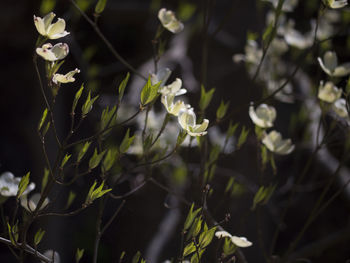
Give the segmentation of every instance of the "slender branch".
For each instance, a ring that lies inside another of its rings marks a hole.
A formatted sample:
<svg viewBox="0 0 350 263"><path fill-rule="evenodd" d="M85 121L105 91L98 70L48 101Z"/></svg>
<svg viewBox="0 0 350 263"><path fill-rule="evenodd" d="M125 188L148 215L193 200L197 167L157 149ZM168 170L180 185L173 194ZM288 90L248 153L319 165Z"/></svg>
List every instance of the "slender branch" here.
<svg viewBox="0 0 350 263"><path fill-rule="evenodd" d="M100 233L102 237L103 234L111 224L119 213L125 204L126 201L124 199L118 208L110 219L102 229Z"/></svg>

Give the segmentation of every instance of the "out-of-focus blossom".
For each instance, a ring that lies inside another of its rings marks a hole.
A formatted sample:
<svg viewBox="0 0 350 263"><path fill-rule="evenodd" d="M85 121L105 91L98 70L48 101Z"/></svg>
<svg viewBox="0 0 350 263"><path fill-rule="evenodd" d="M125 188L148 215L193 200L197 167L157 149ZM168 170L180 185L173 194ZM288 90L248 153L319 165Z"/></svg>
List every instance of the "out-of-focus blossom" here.
<svg viewBox="0 0 350 263"><path fill-rule="evenodd" d="M273 126L273 123L276 118L276 111L274 107L273 106L269 106L265 104L260 104L255 111L253 106L249 106L249 115L252 121L258 126L264 128L269 128Z"/></svg>
<svg viewBox="0 0 350 263"><path fill-rule="evenodd" d="M34 193L28 200L27 195L22 195L21 198L21 203L22 207L31 212L35 211L41 197L40 193ZM48 197L47 199L46 197L40 208L38 209L40 210L44 208L48 205L49 201Z"/></svg>
<svg viewBox="0 0 350 263"><path fill-rule="evenodd" d="M346 102L346 100L342 98L341 98L337 100L332 104L332 107L335 113L339 116L343 118L348 118L348 112Z"/></svg>
<svg viewBox="0 0 350 263"><path fill-rule="evenodd" d="M40 48L36 48L36 53L42 57L44 59L48 61L52 61L61 60L65 58L68 54L69 52L69 48L67 44L65 43L58 43L53 46L49 43L45 44Z"/></svg>
<svg viewBox="0 0 350 263"><path fill-rule="evenodd" d="M52 21L56 15L52 12L48 13L44 18L34 16L34 23L39 34L50 39L57 39L65 36L69 34L69 32L65 31L66 24L64 19L58 18L56 23L52 23Z"/></svg>
<svg viewBox="0 0 350 263"><path fill-rule="evenodd" d="M248 241L245 237L232 236L231 234L226 231L217 231L215 234L216 237L220 239L221 238L229 238L233 244L237 246L238 247L248 247L252 245L252 242Z"/></svg>
<svg viewBox="0 0 350 263"><path fill-rule="evenodd" d="M274 97L278 100L287 103L293 103L294 101L294 97L292 84L289 81L286 85L285 83L287 80L283 78L279 80L275 80L269 79L267 81L267 88L270 94L274 92L278 89L283 85L284 85L283 89L276 93Z"/></svg>
<svg viewBox="0 0 350 263"><path fill-rule="evenodd" d="M319 57L318 56L318 61L320 65L324 72L330 76L335 77L343 77L349 74L350 74L350 62L338 65L338 59L336 53L331 51L327 51L323 56L323 60Z"/></svg>
<svg viewBox="0 0 350 263"><path fill-rule="evenodd" d="M71 71L64 75L62 74L54 74L52 81L57 84L58 83L65 83L74 82L75 80L74 75L81 72L80 71L80 70L76 68L75 70Z"/></svg>
<svg viewBox="0 0 350 263"><path fill-rule="evenodd" d="M55 251L50 249L51 250L47 250L42 254L45 256L51 260L52 260L52 263L60 263L60 257L59 253ZM45 261L40 261L43 262Z"/></svg>
<svg viewBox="0 0 350 263"><path fill-rule="evenodd" d="M172 95L177 96L182 95L188 92L186 91L188 90L181 88L182 84L182 83L181 79L177 78L175 78L177 79L170 84L162 87L159 91L162 95Z"/></svg>
<svg viewBox="0 0 350 263"><path fill-rule="evenodd" d="M1 174L0 179L0 196L10 197L11 196L16 196L18 191L18 187L21 180L21 177L14 177L14 175L10 172L5 172ZM35 186L33 182L29 184L25 190L22 195L25 195L34 190Z"/></svg>
<svg viewBox="0 0 350 263"><path fill-rule="evenodd" d="M174 101L175 95L171 94L170 95L164 96L161 97L161 101L162 103L165 107L168 113L169 113L173 115L178 116L179 112L187 107L183 101L179 100L174 103Z"/></svg>
<svg viewBox="0 0 350 263"><path fill-rule="evenodd" d="M290 139L283 140L281 134L274 130L269 133L264 135L262 142L271 152L282 155L286 155L292 152L293 151L295 146L292 143Z"/></svg>
<svg viewBox="0 0 350 263"><path fill-rule="evenodd" d="M298 4L298 0L285 0L282 6L282 11L285 12L292 12L297 5ZM279 0L262 0L264 1L269 2L274 6L272 7L277 8Z"/></svg>
<svg viewBox="0 0 350 263"><path fill-rule="evenodd" d="M164 28L165 28L171 32L176 34L182 31L184 27L183 23L178 20L175 15L173 11L164 9L163 7L162 9L160 9L158 13L158 17Z"/></svg>
<svg viewBox="0 0 350 263"><path fill-rule="evenodd" d="M341 97L342 91L342 90L337 88L331 81L328 81L324 84L323 80L322 82L321 80L318 92L318 98L323 101L330 103L332 103L339 99Z"/></svg>
<svg viewBox="0 0 350 263"><path fill-rule="evenodd" d="M298 31L293 28L292 28L288 30L287 30L284 36L285 39L287 43L291 46L301 49L305 49L313 45L313 36L311 32L304 35L302 34Z"/></svg>
<svg viewBox="0 0 350 263"><path fill-rule="evenodd" d="M158 70L157 74L151 74L151 83L152 85L156 85L157 83L161 82L160 87L163 87L168 79L172 72L169 68L163 68L159 70Z"/></svg>
<svg viewBox="0 0 350 263"><path fill-rule="evenodd" d="M322 0L325 5L330 8L335 9L341 8L346 6L348 4L347 0Z"/></svg>
<svg viewBox="0 0 350 263"><path fill-rule="evenodd" d="M209 120L208 119L204 119L202 123L203 124L196 124L196 116L193 110L193 108L185 108L180 111L178 115L178 120L182 128L191 136L202 136L208 133L207 132L206 130L208 126L209 122Z"/></svg>

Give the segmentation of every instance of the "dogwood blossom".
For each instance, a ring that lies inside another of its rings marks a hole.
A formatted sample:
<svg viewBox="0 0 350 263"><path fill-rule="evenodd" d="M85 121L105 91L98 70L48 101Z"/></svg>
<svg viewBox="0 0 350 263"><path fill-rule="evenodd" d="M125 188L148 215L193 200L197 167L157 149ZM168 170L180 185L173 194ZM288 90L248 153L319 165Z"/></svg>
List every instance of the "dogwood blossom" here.
<svg viewBox="0 0 350 263"><path fill-rule="evenodd" d="M196 124L196 116L193 110L193 108L183 108L185 109L181 109L178 115L178 121L183 129L191 136L202 136L208 133L207 132L206 130L208 126L209 122L209 120L208 119L204 119L202 123L203 124Z"/></svg>
<svg viewBox="0 0 350 263"><path fill-rule="evenodd" d="M344 7L348 4L347 0L322 0L322 1L327 7L331 8L336 9Z"/></svg>
<svg viewBox="0 0 350 263"><path fill-rule="evenodd" d="M265 104L260 104L255 111L253 106L249 106L249 115L252 121L258 126L264 128L269 128L273 126L273 123L276 117L276 111L274 107L273 106L269 106Z"/></svg>
<svg viewBox="0 0 350 263"><path fill-rule="evenodd" d="M346 100L342 98L341 98L337 100L332 104L332 107L335 113L339 116L343 118L347 118L349 116L348 113L346 102Z"/></svg>
<svg viewBox="0 0 350 263"><path fill-rule="evenodd" d="M44 59L48 61L52 61L61 60L65 58L68 54L69 52L69 48L67 44L65 43L58 43L53 46L52 44L48 43L46 44L44 44L41 48L37 48L36 51L36 53L42 57Z"/></svg>
<svg viewBox="0 0 350 263"><path fill-rule="evenodd" d="M59 83L63 83L74 82L75 80L75 78L73 77L76 73L80 73L80 70L76 68L75 70L71 71L64 75L60 74L54 74L52 81L57 84L59 81Z"/></svg>
<svg viewBox="0 0 350 263"><path fill-rule="evenodd" d="M161 97L161 101L162 103L165 107L168 113L172 114L173 115L178 116L179 112L187 107L185 103L183 101L179 100L174 103L174 101L175 95L171 94L170 95L164 96Z"/></svg>
<svg viewBox="0 0 350 263"><path fill-rule="evenodd" d="M332 103L334 102L341 97L342 91L342 90L337 88L332 82L328 81L324 84L323 80L322 82L321 80L318 92L318 98L323 101L330 103Z"/></svg>
<svg viewBox="0 0 350 263"><path fill-rule="evenodd" d="M27 195L22 195L21 198L20 202L23 208L24 208L28 211L32 212L36 209L38 204L41 197L40 193L34 193L36 194L32 195L28 200ZM46 197L44 201L39 209L40 210L44 208L48 205L49 201L48 197L47 199Z"/></svg>
<svg viewBox="0 0 350 263"><path fill-rule="evenodd" d="M9 197L10 196L16 196L18 191L18 187L21 180L21 177L14 177L14 175L10 172L4 172L0 177L0 195L3 196ZM33 190L34 190L35 186L33 182L27 185L27 187L23 193L24 196Z"/></svg>
<svg viewBox="0 0 350 263"><path fill-rule="evenodd" d="M290 139L284 140L282 138L281 134L274 130L269 133L264 135L262 142L270 151L280 155L286 155L292 152L293 151L295 146L292 143Z"/></svg>
<svg viewBox="0 0 350 263"><path fill-rule="evenodd" d="M66 24L64 19L58 18L56 22L52 24L52 21L56 15L52 12L48 13L44 18L34 16L34 23L39 34L50 39L57 39L65 36L69 34L69 32L65 31L65 28Z"/></svg>
<svg viewBox="0 0 350 263"><path fill-rule="evenodd" d="M172 95L177 96L182 95L188 92L186 91L188 90L181 88L182 84L182 80L178 78L175 78L177 79L170 84L162 87L159 91L162 95Z"/></svg>
<svg viewBox="0 0 350 263"><path fill-rule="evenodd" d="M226 231L217 231L215 234L216 237L220 239L221 238L229 238L233 244L237 246L238 247L248 247L252 245L252 242L248 241L245 237L232 236L231 234Z"/></svg>
<svg viewBox="0 0 350 263"><path fill-rule="evenodd" d="M176 34L182 31L184 27L183 23L180 22L175 16L174 12L169 10L166 10L165 8L161 8L158 13L158 17L164 28L165 28L171 32Z"/></svg>
<svg viewBox="0 0 350 263"><path fill-rule="evenodd" d="M336 53L331 51L327 51L323 56L323 60L319 57L318 56L318 61L320 65L324 72L330 76L335 77L343 77L349 74L350 74L350 62L338 65L338 59Z"/></svg>

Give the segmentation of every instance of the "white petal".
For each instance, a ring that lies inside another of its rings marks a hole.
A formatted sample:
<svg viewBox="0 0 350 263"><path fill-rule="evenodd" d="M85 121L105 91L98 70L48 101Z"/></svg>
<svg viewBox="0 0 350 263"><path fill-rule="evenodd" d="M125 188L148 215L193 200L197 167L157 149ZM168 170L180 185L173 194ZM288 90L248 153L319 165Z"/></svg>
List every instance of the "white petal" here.
<svg viewBox="0 0 350 263"><path fill-rule="evenodd" d="M249 241L244 237L231 236L233 237L231 239L234 244L239 247L248 247L252 245L252 242Z"/></svg>
<svg viewBox="0 0 350 263"><path fill-rule="evenodd" d="M324 66L331 72L333 72L337 66L338 64L338 59L336 53L331 51L327 51L324 55L323 62L324 62Z"/></svg>
<svg viewBox="0 0 350 263"><path fill-rule="evenodd" d="M229 237L230 239L232 236L232 235L226 231L217 231L215 234L216 237L220 239L221 238Z"/></svg>
<svg viewBox="0 0 350 263"><path fill-rule="evenodd" d="M46 35L46 32L44 22L42 18L38 17L37 18L34 14L34 23L36 28L39 33L40 34L44 36Z"/></svg>

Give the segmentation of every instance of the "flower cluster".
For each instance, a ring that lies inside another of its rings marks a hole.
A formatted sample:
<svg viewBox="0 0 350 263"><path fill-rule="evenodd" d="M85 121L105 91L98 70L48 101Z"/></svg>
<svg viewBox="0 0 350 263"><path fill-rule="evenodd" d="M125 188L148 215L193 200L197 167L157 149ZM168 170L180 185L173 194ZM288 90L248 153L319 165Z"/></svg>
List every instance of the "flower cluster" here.
<svg viewBox="0 0 350 263"><path fill-rule="evenodd" d="M34 23L36 28L40 35L46 39L56 39L64 37L70 33L65 30L66 24L64 19L58 18L56 23L51 23L56 15L52 12L51 12L42 18L34 15ZM50 69L54 69L57 61L64 59L69 53L69 46L65 43L58 43L54 45L50 43L46 43L39 47L36 48L36 53L40 56L45 60L51 62ZM74 75L80 72L79 68L71 71L64 75L55 72L59 69L57 68L50 77L52 78L52 82L56 84L63 83L74 82L75 80Z"/></svg>

